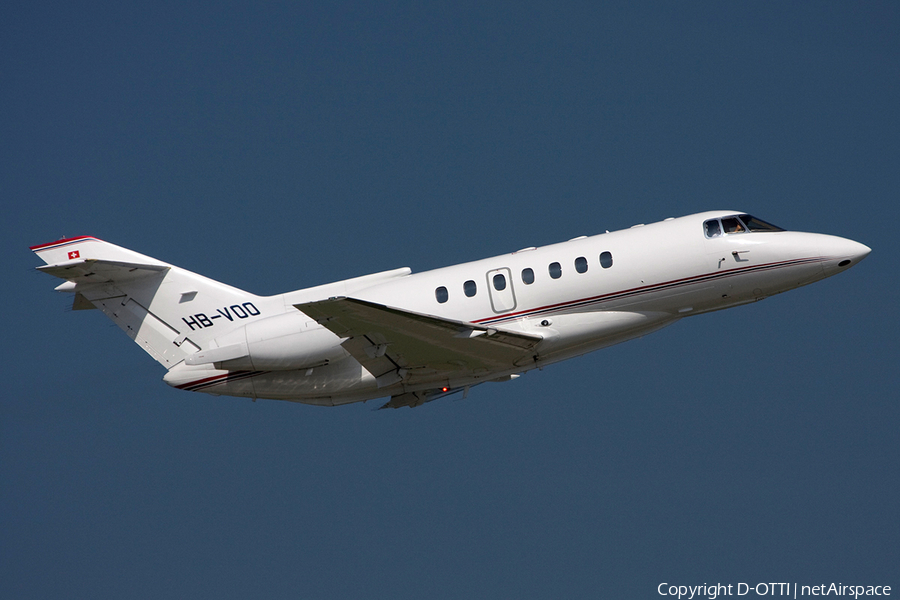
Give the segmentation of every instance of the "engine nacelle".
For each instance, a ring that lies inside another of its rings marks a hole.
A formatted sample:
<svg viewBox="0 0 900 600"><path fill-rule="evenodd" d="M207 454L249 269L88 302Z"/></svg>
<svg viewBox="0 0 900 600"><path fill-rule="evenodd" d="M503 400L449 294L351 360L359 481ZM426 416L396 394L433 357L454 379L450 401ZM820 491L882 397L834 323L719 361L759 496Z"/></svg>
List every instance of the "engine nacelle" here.
<svg viewBox="0 0 900 600"><path fill-rule="evenodd" d="M314 323L310 324L309 318L298 310L252 322L216 339L218 347L198 352L184 360L187 365L212 364L218 369L237 370L290 370L310 368L327 364L349 355L341 346L341 339L330 331Z"/></svg>

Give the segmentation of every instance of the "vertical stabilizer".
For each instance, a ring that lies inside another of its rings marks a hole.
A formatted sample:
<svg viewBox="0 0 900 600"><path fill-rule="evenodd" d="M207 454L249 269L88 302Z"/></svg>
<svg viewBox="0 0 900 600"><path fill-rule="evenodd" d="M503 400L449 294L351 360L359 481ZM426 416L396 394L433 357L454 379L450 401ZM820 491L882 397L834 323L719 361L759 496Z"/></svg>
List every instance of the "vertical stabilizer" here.
<svg viewBox="0 0 900 600"><path fill-rule="evenodd" d="M283 303L277 298L265 298L254 295L158 260L89 236L83 236L35 246L31 248L47 264L37 269L65 280L56 290L76 293L73 308L82 309L94 307L99 309L156 360L168 369L202 348L208 348L215 338L265 314L269 316L283 311Z"/></svg>

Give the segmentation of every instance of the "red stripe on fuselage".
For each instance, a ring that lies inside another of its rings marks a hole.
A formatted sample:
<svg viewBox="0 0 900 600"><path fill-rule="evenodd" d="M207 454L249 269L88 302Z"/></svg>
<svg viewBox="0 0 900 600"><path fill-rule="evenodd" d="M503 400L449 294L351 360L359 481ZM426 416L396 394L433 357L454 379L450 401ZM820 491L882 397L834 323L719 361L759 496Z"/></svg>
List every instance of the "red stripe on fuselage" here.
<svg viewBox="0 0 900 600"><path fill-rule="evenodd" d="M235 371L206 378L175 386L178 389L190 391L196 391L202 388L247 378L268 373L268 371Z"/></svg>
<svg viewBox="0 0 900 600"><path fill-rule="evenodd" d="M226 378L229 376L229 372L224 374L222 374L194 381L176 386L177 389L183 389L197 385L203 384L209 382L213 382L214 380Z"/></svg>
<svg viewBox="0 0 900 600"><path fill-rule="evenodd" d="M649 285L558 303L497 316L488 317L472 321L474 323L496 323L525 316L572 307L582 304L598 302L620 296L635 295L648 293L670 287L676 287L704 281L732 276L755 270L767 270L775 268L779 268L826 260L822 257L817 257L748 266L721 272L711 272L706 274L687 277L657 284Z"/></svg>

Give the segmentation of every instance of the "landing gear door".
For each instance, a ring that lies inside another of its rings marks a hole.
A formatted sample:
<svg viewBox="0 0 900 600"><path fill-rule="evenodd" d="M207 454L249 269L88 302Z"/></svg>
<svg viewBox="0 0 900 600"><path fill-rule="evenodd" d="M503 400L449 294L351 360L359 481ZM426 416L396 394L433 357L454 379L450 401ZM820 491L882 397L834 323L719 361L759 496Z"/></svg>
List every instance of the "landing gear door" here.
<svg viewBox="0 0 900 600"><path fill-rule="evenodd" d="M510 311L516 308L516 301L510 269L506 268L502 268L492 270L487 273L487 285L489 292L492 308L497 313L501 313Z"/></svg>

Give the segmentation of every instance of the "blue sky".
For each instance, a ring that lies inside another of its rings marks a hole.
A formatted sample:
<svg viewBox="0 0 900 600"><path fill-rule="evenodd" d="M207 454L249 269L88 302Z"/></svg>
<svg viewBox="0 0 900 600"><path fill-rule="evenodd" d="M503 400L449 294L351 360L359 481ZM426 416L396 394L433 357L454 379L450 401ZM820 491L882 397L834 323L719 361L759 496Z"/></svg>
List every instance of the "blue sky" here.
<svg viewBox="0 0 900 600"><path fill-rule="evenodd" d="M900 177L900 8L894 3L371 3L325 7L302 3L135 4L6 2L0 10L0 191L4 250L14 267L4 287L6 392L0 401L0 595L12 598L286 598L657 597L656 585L777 581L900 586L898 386L896 231ZM184 393L160 382L164 371L97 311L72 313L27 246L75 235L93 235L263 295L402 266L422 270L709 209L742 209L786 228L842 235L873 247L871 257L845 274L756 304L681 322L651 336L473 391L467 400L442 400L417 409L373 412L371 403L332 409Z"/></svg>

